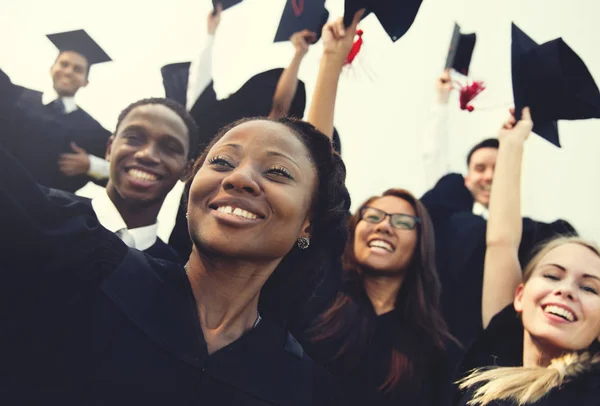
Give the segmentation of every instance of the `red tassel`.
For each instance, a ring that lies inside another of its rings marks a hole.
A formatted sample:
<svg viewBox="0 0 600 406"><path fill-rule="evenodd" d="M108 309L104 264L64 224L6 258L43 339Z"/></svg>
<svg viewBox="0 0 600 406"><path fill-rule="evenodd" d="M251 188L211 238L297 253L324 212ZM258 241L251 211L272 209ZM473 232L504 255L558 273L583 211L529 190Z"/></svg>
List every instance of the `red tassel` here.
<svg viewBox="0 0 600 406"><path fill-rule="evenodd" d="M471 105L469 103L486 88L483 81L474 81L474 82L465 86L459 84L460 88L460 94L459 98L460 102L460 107L462 110L466 110L470 112L474 111L474 107Z"/></svg>
<svg viewBox="0 0 600 406"><path fill-rule="evenodd" d="M358 54L362 46L363 42L362 36L363 34L363 30L359 29L360 30L357 30L356 34L358 38L353 44L351 49L347 57L346 58L345 65L351 64L355 58Z"/></svg>

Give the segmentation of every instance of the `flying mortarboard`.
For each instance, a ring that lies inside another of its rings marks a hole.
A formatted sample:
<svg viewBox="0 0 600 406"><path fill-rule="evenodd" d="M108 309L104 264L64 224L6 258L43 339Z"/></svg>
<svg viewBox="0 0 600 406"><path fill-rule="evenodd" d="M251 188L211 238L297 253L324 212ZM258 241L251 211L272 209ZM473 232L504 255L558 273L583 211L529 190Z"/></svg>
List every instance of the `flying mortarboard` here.
<svg viewBox="0 0 600 406"><path fill-rule="evenodd" d="M444 69L453 69L457 72L466 76L468 76L471 60L476 41L476 33L468 34L462 34L459 25L455 23L454 28Z"/></svg>
<svg viewBox="0 0 600 406"><path fill-rule="evenodd" d="M163 83L166 98L168 98L176 101L186 107L188 79L189 74L190 62L180 62L166 65L161 68L161 74L163 79Z"/></svg>
<svg viewBox="0 0 600 406"><path fill-rule="evenodd" d="M85 30L81 29L72 31L50 34L46 37L58 48L60 52L72 51L82 55L87 59L89 66L105 62L111 61L111 59L101 47L89 36Z"/></svg>
<svg viewBox="0 0 600 406"><path fill-rule="evenodd" d="M572 120L600 118L600 93L594 80L582 59L560 38L539 45L513 23L512 28L512 80L516 119L520 119L522 109L526 106L530 108L534 124L533 132L560 148L557 120Z"/></svg>
<svg viewBox="0 0 600 406"><path fill-rule="evenodd" d="M219 2L222 6L222 10L224 11L242 2L244 0L212 0L213 7L216 11L217 5Z"/></svg>
<svg viewBox="0 0 600 406"><path fill-rule="evenodd" d="M288 41L292 34L307 29L313 32L317 35L316 42L320 38L322 29L329 17L329 13L324 5L325 0L314 0L310 1L300 0L287 0L279 25L274 42L279 42Z"/></svg>
<svg viewBox="0 0 600 406"><path fill-rule="evenodd" d="M394 42L400 38L408 31L415 19L421 4L423 0L345 0L344 24L347 28L351 23L356 12L361 9L366 9L363 19L370 13L374 13L389 36Z"/></svg>

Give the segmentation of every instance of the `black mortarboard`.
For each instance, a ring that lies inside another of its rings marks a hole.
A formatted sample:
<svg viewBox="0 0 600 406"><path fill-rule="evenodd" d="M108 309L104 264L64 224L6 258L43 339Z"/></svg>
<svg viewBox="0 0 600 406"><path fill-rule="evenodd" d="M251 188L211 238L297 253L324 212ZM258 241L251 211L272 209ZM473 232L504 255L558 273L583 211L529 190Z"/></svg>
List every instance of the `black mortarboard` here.
<svg viewBox="0 0 600 406"><path fill-rule="evenodd" d="M48 39L62 52L67 51L73 51L78 53L85 57L90 65L111 61L111 59L101 47L87 34L85 30L77 30L47 35Z"/></svg>
<svg viewBox="0 0 600 406"><path fill-rule="evenodd" d="M445 69L453 69L457 72L467 76L469 71L469 68L476 40L476 33L468 34L462 34L459 25L455 23L454 29L449 47L449 49L445 66Z"/></svg>
<svg viewBox="0 0 600 406"><path fill-rule="evenodd" d="M216 9L218 3L221 3L223 11L236 5L242 2L244 0L212 0L213 8L214 9Z"/></svg>
<svg viewBox="0 0 600 406"><path fill-rule="evenodd" d="M560 148L557 120L574 120L594 118L600 118L600 93L596 84L585 64L577 54L560 38L539 45L513 23L512 28L512 79L516 118L520 119L522 109L526 106L530 108L534 127L532 131Z"/></svg>
<svg viewBox="0 0 600 406"><path fill-rule="evenodd" d="M166 65L161 68L161 75L162 75L166 98L168 98L176 101L184 106L186 106L188 80L189 74L190 62L182 62L178 63L174 63Z"/></svg>
<svg viewBox="0 0 600 406"><path fill-rule="evenodd" d="M415 19L421 4L423 0L345 0L344 23L347 28L350 25L355 14L359 10L365 8L366 10L363 19L370 13L374 13L389 36L394 42L403 36L411 26Z"/></svg>
<svg viewBox="0 0 600 406"><path fill-rule="evenodd" d="M313 32L317 35L317 42L320 37L322 29L329 17L329 13L324 5L326 1L322 0L303 1L305 0L287 0L274 41L277 42L288 41L292 34L307 29Z"/></svg>

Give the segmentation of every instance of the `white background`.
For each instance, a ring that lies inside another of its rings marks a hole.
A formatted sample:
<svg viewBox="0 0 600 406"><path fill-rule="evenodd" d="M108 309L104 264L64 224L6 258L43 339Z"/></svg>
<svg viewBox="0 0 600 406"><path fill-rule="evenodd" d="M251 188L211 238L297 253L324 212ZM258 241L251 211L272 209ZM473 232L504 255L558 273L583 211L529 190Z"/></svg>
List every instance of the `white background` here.
<svg viewBox="0 0 600 406"><path fill-rule="evenodd" d="M342 75L335 122L342 138L343 154L348 170L347 184L352 194L354 208L366 198L390 187L404 187L420 195L432 185L425 185L421 174L420 141L434 96L433 83L443 66L454 22L461 24L464 32L477 31L478 39L471 68L473 78L484 80L488 87L475 104L484 107L507 106L512 103L510 71L510 22L514 22L539 43L561 36L583 58L595 79L600 82L600 1L593 0L425 0L414 24L408 34L394 44L387 37L373 15L362 21L365 44L354 66ZM51 90L49 69L57 53L44 34L85 28L115 61L92 68L89 86L78 94L78 103L112 131L119 112L129 103L144 97L164 95L159 69L163 64L189 60L199 51L205 35L206 16L211 7L211 0L171 0L167 2L132 0L20 0L3 3L0 15L0 65L16 83L40 90ZM523 187L524 213L540 220L567 219L586 237L600 241L600 217L598 212L600 169L600 120L558 123L563 149L557 149L534 135L529 139L525 158ZM272 43L285 0L247 0L224 13L215 44L214 67L215 88L221 97L236 91L248 78L261 71L286 65L292 56L292 45ZM450 123L452 170L465 173L465 153L475 142L493 136L506 115L505 107L467 113L459 110L456 100L452 100ZM305 83L310 98L322 49L318 44L312 47L301 68L300 77ZM172 199L161 215L163 237L167 234L176 199ZM327 0L331 18L343 13L343 0Z"/></svg>

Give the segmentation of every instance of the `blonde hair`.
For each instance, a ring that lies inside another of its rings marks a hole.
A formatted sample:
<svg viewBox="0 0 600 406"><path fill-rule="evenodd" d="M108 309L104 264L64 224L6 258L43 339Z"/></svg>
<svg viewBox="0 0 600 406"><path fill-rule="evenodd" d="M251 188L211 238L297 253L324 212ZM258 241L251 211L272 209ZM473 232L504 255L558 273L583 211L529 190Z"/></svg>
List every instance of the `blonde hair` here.
<svg viewBox="0 0 600 406"><path fill-rule="evenodd" d="M539 400L551 390L564 384L591 370L595 364L600 363L600 354L592 354L588 351L568 353L561 357L554 359L548 367L504 367L482 368L471 371L468 376L458 381L459 389L464 390L478 386L468 404L484 406L495 400L509 400L521 405L531 404ZM600 249L596 244L576 236L561 236L543 243L525 268L523 275L523 284L528 281L544 256L552 250L566 244L578 244L587 248L600 257Z"/></svg>
<svg viewBox="0 0 600 406"><path fill-rule="evenodd" d="M460 390L465 390L481 384L474 392L473 397L467 404L472 405L479 405L484 406L495 400L506 400L516 402L517 405L527 405L538 401L551 390L573 380L583 374L590 371L600 360L600 354L593 355L589 352L578 353L574 352L553 360L548 368L540 367L498 367L486 370L482 369L476 369L458 382Z"/></svg>

